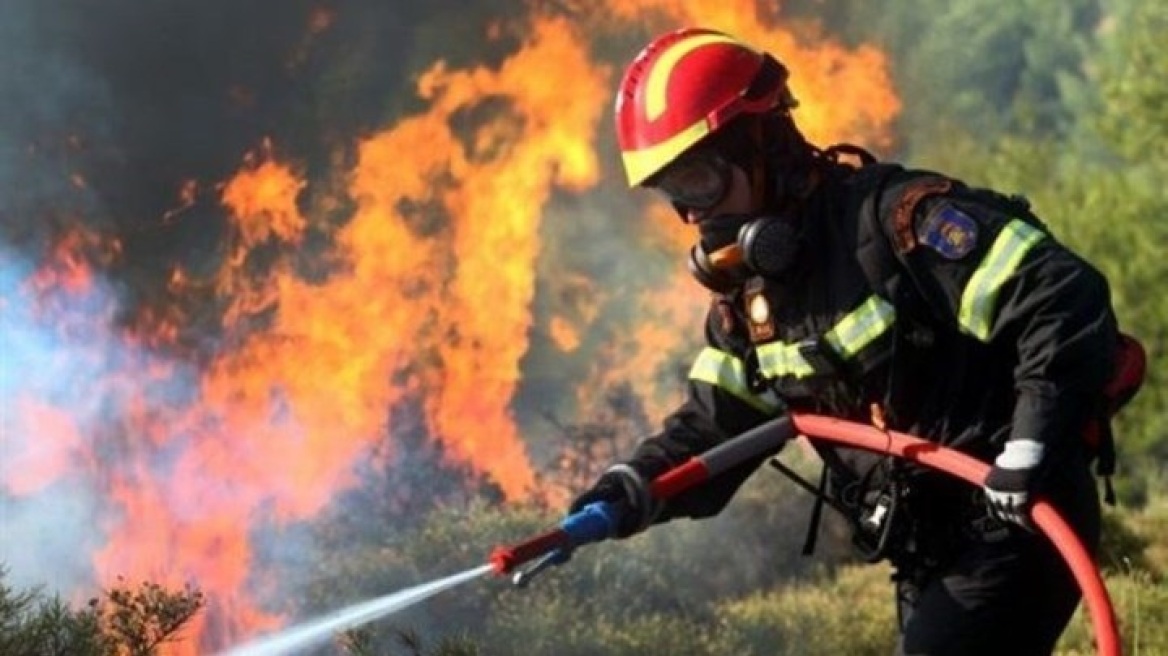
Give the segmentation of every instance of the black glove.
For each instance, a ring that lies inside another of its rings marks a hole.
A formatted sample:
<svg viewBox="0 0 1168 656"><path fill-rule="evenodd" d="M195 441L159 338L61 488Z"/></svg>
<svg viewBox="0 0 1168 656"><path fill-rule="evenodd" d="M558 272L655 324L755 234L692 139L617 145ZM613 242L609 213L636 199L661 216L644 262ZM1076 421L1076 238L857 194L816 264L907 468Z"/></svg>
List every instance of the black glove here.
<svg viewBox="0 0 1168 656"><path fill-rule="evenodd" d="M1034 440L1017 439L1008 441L1002 453L998 455L984 485L987 507L992 516L1002 521L1013 523L1032 531L1034 527L1030 519L1031 493L1044 452L1044 445Z"/></svg>
<svg viewBox="0 0 1168 656"><path fill-rule="evenodd" d="M571 515L592 503L602 501L612 504L619 517L616 538L625 538L642 531L650 525L660 511L660 503L651 497L647 482L637 471L627 464L617 464L608 469L591 488L580 495L573 501L569 509Z"/></svg>

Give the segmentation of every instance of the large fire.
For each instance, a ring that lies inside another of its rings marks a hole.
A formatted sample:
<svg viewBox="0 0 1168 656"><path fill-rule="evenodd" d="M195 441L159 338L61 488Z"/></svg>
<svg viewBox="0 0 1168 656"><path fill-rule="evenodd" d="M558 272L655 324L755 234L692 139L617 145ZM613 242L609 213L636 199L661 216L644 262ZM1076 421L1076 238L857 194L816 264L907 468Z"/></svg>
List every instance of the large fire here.
<svg viewBox="0 0 1168 656"><path fill-rule="evenodd" d="M599 53L595 44L606 34L642 41L651 35L632 26L713 25L766 47L791 67L800 123L814 142L849 140L880 146L898 109L881 52L788 32L753 1L611 1L586 9L537 10L521 23L518 49L494 64L458 68L439 60L419 74L415 90L423 107L369 134L349 135L353 160L310 180L296 153L281 152L281 143L262 143L221 185L176 180L184 208L198 189L215 189L230 225L221 263L211 274L173 266L165 297L187 302L144 304L129 322L102 279L123 254L118 239L94 236L77 223L6 296L0 309L22 335L49 335L54 355L37 362L21 361L22 338L12 342L20 364L46 370L19 380L5 365L2 490L13 498L30 500L65 479L90 481L101 523L91 562L97 586L111 586L118 577L200 586L212 604L173 653L198 653L282 623L255 600L250 586L278 575L258 568L250 539L256 525L310 519L356 481L354 469L378 445L396 443L387 426L403 397L423 398L425 431L451 458L476 468L516 501L539 493L534 437L523 434L513 408L521 395L534 335L543 335L558 358L573 362L576 413L593 411L605 389L623 379L639 386L657 416L677 394L658 373L696 339L704 300L679 263L688 238L666 208L652 206L631 234L630 252L677 254L679 264L653 284L601 285L615 280L548 261L576 247L548 217L600 226L620 220L590 208L604 179L620 172L601 168L611 150L606 120L618 69L633 52ZM218 320L219 344L209 356L182 358L177 336L189 331L191 299L200 293ZM86 387L68 392L47 382L55 368L84 376ZM304 30L311 37L332 28L332 14L317 12ZM499 22L483 34L497 46L511 32ZM575 209L551 208L558 194L578 199ZM313 187L328 190L310 207L301 201ZM306 239L313 230L328 237L322 245Z"/></svg>

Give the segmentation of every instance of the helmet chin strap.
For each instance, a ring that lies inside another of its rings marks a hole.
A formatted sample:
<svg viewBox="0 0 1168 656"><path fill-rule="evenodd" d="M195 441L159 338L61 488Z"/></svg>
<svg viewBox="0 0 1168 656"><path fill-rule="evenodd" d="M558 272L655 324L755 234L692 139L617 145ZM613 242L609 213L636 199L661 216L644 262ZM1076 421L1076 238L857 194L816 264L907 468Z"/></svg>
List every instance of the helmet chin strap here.
<svg viewBox="0 0 1168 656"><path fill-rule="evenodd" d="M750 167L750 183L752 204L756 212L761 210L766 204L768 200L768 193L770 188L766 152L763 141L764 137L763 122L761 118L754 118L750 127L750 135L753 148Z"/></svg>

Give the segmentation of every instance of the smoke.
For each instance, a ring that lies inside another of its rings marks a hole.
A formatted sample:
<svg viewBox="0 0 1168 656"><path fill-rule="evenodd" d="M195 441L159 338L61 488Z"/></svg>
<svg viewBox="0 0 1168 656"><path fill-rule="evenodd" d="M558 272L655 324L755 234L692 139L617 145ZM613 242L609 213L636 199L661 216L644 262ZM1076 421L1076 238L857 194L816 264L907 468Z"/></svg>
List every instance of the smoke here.
<svg viewBox="0 0 1168 656"><path fill-rule="evenodd" d="M49 9L42 3L12 2L0 9L0 38L5 44L5 57L0 58L0 82L11 100L0 105L0 236L0 332L3 336L0 369L0 556L13 585L45 585L52 591L66 593L92 581L91 553L102 543L97 484L87 476L66 475L85 454L89 432L101 424L103 410L89 385L106 373L106 362L94 359L88 343L112 347L107 336L74 327L45 325L32 303L36 290L29 286L53 229L79 214L100 221L99 199L74 177L83 129L89 140L107 140L111 105L109 91L83 60L71 56L59 47L77 27L66 15L55 25L48 20ZM77 316L99 316L116 303L111 289L100 282L73 279L72 283L93 287L74 297L54 292L39 300ZM49 434L51 427L64 428L58 440ZM118 358L116 347L100 357ZM56 412L67 407L68 417Z"/></svg>
<svg viewBox="0 0 1168 656"><path fill-rule="evenodd" d="M112 517L106 496L110 483L131 475L135 462L125 458L133 438L128 434L150 423L146 414L190 397L197 381L191 369L125 339L111 321L120 303L113 284L85 267L82 252L99 245L77 236L59 243L56 265L34 269L31 263L8 248L0 246L0 328L4 338L4 357L0 358L0 438L0 561L8 566L14 582L23 585L46 584L51 590L63 593L94 584L93 553L105 542ZM143 454L150 466L164 472L170 458L162 451Z"/></svg>
<svg viewBox="0 0 1168 656"><path fill-rule="evenodd" d="M6 401L0 413L0 480L5 486L0 495L0 561L7 569L14 584L26 586L44 584L55 590L68 590L79 580L85 580L89 569L87 544L92 548L96 500L87 482L76 480L42 480L32 475L33 470L49 468L61 470L72 455L69 445L38 439L35 433L26 432L21 424L21 409ZM4 299L0 312L0 328L4 337L4 356L0 358L0 399L13 399L17 393L32 389L42 396L60 399L78 395L83 371L61 371L53 365L68 347L41 331L15 300L20 297L19 283L31 269L19 262L9 250L0 248L0 298ZM36 496L20 498L13 493L25 494L32 490L44 491ZM81 409L93 415L95 408Z"/></svg>

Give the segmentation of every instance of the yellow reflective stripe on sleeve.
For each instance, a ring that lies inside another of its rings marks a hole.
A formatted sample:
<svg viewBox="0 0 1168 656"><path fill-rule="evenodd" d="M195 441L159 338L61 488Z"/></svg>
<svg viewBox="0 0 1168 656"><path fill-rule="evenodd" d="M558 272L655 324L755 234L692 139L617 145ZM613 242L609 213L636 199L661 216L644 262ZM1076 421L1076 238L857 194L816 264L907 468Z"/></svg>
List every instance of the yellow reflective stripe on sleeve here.
<svg viewBox="0 0 1168 656"><path fill-rule="evenodd" d="M847 360L855 357L865 348L881 337L895 324L896 309L881 297L873 295L851 312L838 321L824 336L824 342L842 359ZM763 375L776 378L786 376L801 378L809 377L817 373L814 367L803 355L798 343L773 342L756 347L760 370Z"/></svg>
<svg viewBox="0 0 1168 656"><path fill-rule="evenodd" d="M729 393L762 412L769 413L775 412L781 407L776 400L769 400L753 393L750 389L747 379L745 366L741 360L723 351L706 346L698 355L689 373L689 379L710 384Z"/></svg>
<svg viewBox="0 0 1168 656"><path fill-rule="evenodd" d="M859 307L839 321L825 336L825 340L844 360L853 357L868 345L877 339L893 325L896 315L894 307L882 298L874 295Z"/></svg>
<svg viewBox="0 0 1168 656"><path fill-rule="evenodd" d="M963 330L982 341L988 341L995 312L995 302L1002 286L1015 271L1025 255L1031 248L1046 236L1042 231L1021 220L1015 219L1005 226L992 245L989 251L971 277L962 294L958 317L959 324Z"/></svg>
<svg viewBox="0 0 1168 656"><path fill-rule="evenodd" d="M815 371L798 350L798 345L778 342L761 345L756 348L760 371L767 376L773 377L792 376L798 378L807 377L813 375Z"/></svg>

